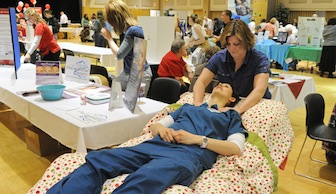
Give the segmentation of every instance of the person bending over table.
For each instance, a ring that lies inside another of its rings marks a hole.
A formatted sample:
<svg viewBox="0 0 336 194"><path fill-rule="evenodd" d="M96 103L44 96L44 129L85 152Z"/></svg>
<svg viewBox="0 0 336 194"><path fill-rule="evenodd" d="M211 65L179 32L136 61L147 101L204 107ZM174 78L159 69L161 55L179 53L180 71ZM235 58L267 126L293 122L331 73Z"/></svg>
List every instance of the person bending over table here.
<svg viewBox="0 0 336 194"><path fill-rule="evenodd" d="M168 52L162 59L159 65L158 70L157 72L159 77L171 77L179 81L182 85L181 90L181 94L189 90L189 84L184 82L182 78L186 74L190 82L191 81L193 77L193 72L190 66L181 58L187 56L187 50L186 45L184 40L180 39L175 39L172 44L171 47L171 51Z"/></svg>
<svg viewBox="0 0 336 194"><path fill-rule="evenodd" d="M217 110L237 101L234 96L232 87L227 83L220 83L213 91L208 104L206 103L200 106L196 106L189 104L185 104L179 109L169 115L150 127L151 132L154 138L134 146L96 151L89 152L86 158L86 163L81 166L71 174L61 180L48 190L48 194L60 193L67 194L74 193L89 194L100 193L104 182L108 179L115 177L122 174L129 174L121 185L113 191L114 194L137 193L160 193L169 186L176 184L188 186L205 170L211 168L216 160L218 154L229 156L236 155L240 155L244 149L244 143L247 136L247 132L243 126L240 115L234 110L229 110L223 113Z"/></svg>
<svg viewBox="0 0 336 194"><path fill-rule="evenodd" d="M119 60L124 59L123 64L124 62L123 70L119 76L119 80L121 84L122 90L125 90L128 82L133 59L134 36L143 39L144 35L142 27L138 26L138 22L133 16L126 3L121 0L111 0L106 4L105 9L108 23L113 27L113 29L117 35L121 35L125 32L124 38L119 48L113 39L110 31L106 28L101 28L101 33L107 41L114 55ZM146 96L151 82L152 72L146 60L145 68L141 82L146 84L145 94Z"/></svg>
<svg viewBox="0 0 336 194"><path fill-rule="evenodd" d="M211 58L194 85L193 90L193 103L196 105L200 105L203 101L205 89L216 75L220 83L227 82L231 84L239 97L247 97L244 101L235 107L236 111L241 114L259 102L261 98L266 98L271 99L271 94L268 89L268 80L270 73L270 68L269 61L266 55L261 52L254 49L254 36L244 21L240 20L233 20L228 23L223 32L220 39L222 46L226 48L218 52Z"/></svg>
<svg viewBox="0 0 336 194"><path fill-rule="evenodd" d="M28 8L24 11L24 15L28 23L28 24L33 25L34 29L34 34L35 36L33 41L25 56L24 62L25 61L26 62L30 61L35 62L35 59L31 59L31 57L37 48L38 48L41 56L41 60L44 61L59 61L60 51L60 47L57 43L54 37L52 32L46 23L46 22L37 11L32 8Z"/></svg>

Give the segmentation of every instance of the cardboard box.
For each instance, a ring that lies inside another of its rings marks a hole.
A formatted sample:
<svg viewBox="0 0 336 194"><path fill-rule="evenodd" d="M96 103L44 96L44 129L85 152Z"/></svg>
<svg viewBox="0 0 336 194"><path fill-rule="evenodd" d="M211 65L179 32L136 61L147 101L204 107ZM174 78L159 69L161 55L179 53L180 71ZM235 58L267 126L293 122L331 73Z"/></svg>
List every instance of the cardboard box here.
<svg viewBox="0 0 336 194"><path fill-rule="evenodd" d="M32 125L31 126L25 127L24 130L26 144L28 149L37 154L40 156L44 156L47 155L66 149L66 147L64 146L44 132L38 128Z"/></svg>

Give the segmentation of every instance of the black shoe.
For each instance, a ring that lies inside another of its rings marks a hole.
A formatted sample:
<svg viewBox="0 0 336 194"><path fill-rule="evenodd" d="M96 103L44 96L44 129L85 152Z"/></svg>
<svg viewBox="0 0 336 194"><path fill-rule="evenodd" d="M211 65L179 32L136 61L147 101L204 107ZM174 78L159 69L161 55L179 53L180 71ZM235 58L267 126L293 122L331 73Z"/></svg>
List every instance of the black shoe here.
<svg viewBox="0 0 336 194"><path fill-rule="evenodd" d="M328 78L336 78L336 76L332 75L334 74L330 74L329 73Z"/></svg>
<svg viewBox="0 0 336 194"><path fill-rule="evenodd" d="M320 77L323 77L324 73L324 72L321 71L320 73Z"/></svg>

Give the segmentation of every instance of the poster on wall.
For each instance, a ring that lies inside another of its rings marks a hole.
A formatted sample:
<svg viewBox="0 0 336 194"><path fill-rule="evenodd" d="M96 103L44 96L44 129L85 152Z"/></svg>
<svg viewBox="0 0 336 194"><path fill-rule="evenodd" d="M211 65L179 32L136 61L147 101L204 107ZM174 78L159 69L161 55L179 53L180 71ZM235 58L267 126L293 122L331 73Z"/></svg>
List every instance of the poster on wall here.
<svg viewBox="0 0 336 194"><path fill-rule="evenodd" d="M232 13L232 19L238 19L238 18L242 20L246 23L249 23L250 21L251 13L250 4L250 0L228 0L228 8Z"/></svg>
<svg viewBox="0 0 336 194"><path fill-rule="evenodd" d="M324 27L324 21L325 21L324 17L299 17L298 24L298 44L301 46L305 46L320 47L323 39L322 35Z"/></svg>
<svg viewBox="0 0 336 194"><path fill-rule="evenodd" d="M146 40L139 38L135 37L134 39L133 58L133 63L131 69L130 74L125 93L124 102L125 105L133 114L135 109L139 95L139 91L146 61L146 52L147 44Z"/></svg>
<svg viewBox="0 0 336 194"><path fill-rule="evenodd" d="M16 71L20 66L20 52L18 38L18 33L16 23L16 12L14 8L0 8L0 40L1 38L0 45L0 64L3 65L13 65L15 68ZM15 76L17 79L17 76L15 72Z"/></svg>

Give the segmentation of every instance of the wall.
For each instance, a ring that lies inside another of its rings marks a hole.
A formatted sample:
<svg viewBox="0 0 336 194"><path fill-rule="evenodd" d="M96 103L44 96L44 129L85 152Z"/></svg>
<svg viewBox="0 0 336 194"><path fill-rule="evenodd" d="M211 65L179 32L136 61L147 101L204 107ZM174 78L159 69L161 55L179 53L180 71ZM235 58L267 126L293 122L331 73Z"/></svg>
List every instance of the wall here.
<svg viewBox="0 0 336 194"><path fill-rule="evenodd" d="M336 1L336 0L277 0L278 3L282 3L292 11L336 11L336 5L335 7Z"/></svg>
<svg viewBox="0 0 336 194"><path fill-rule="evenodd" d="M275 8L278 3L282 3L290 9L289 21L287 22L291 23L300 16L311 16L315 13L326 18L326 22L329 18L336 17L336 0L277 0L273 1L263 0L251 0L251 6L252 14L256 20L257 25L262 18L270 19L271 15L271 12L274 12ZM149 10L152 9L160 10L162 16L164 11L170 9L178 10L186 10L197 14L201 16L206 15L210 18L220 17L223 10L227 9L227 4L228 0L124 0L130 7L135 17L140 16L150 16ZM104 5L109 0L82 0L83 8L83 14L87 13L90 15L97 12L99 9L103 9Z"/></svg>
<svg viewBox="0 0 336 194"><path fill-rule="evenodd" d="M328 19L336 17L336 8L335 3L336 5L336 0L279 0L275 1L278 3L282 3L287 7L290 9L289 21L291 24L295 18L297 21L299 16L309 17L313 15L314 14L316 14L321 17L325 17L325 20L328 21Z"/></svg>

